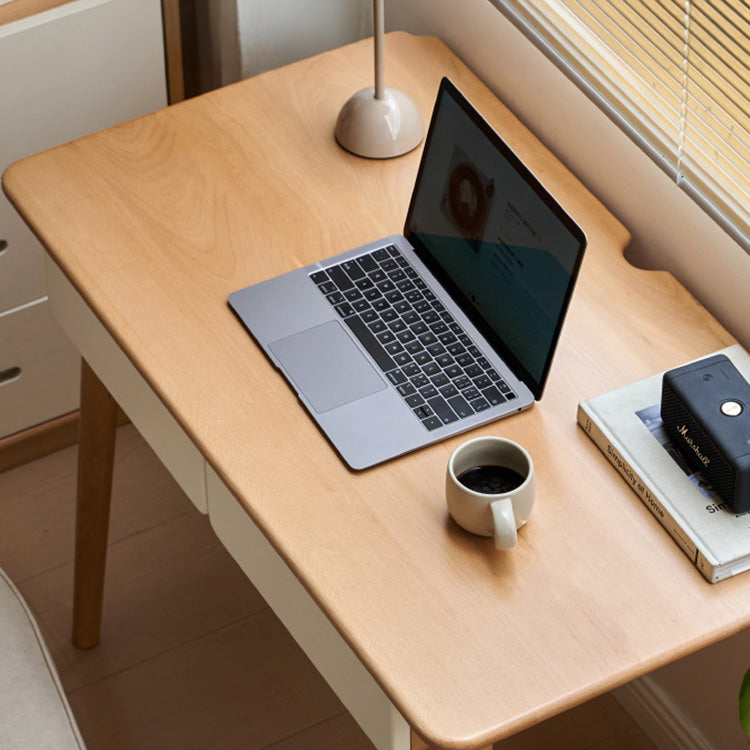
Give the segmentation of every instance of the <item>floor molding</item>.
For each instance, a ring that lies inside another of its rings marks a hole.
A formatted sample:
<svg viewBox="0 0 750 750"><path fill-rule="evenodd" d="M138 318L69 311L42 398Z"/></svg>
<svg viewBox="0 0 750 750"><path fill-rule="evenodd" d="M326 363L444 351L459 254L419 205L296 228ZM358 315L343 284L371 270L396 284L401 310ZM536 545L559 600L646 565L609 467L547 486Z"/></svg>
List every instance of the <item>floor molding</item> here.
<svg viewBox="0 0 750 750"><path fill-rule="evenodd" d="M645 676L612 691L614 697L659 750L717 750L689 720L667 693L650 677Z"/></svg>
<svg viewBox="0 0 750 750"><path fill-rule="evenodd" d="M78 410L33 427L0 439L0 472L8 470L76 443L78 438Z"/></svg>
<svg viewBox="0 0 750 750"><path fill-rule="evenodd" d="M79 412L75 411L70 413L0 439L0 473L47 455L77 443L78 439L78 430ZM130 421L120 409L117 423L120 427Z"/></svg>

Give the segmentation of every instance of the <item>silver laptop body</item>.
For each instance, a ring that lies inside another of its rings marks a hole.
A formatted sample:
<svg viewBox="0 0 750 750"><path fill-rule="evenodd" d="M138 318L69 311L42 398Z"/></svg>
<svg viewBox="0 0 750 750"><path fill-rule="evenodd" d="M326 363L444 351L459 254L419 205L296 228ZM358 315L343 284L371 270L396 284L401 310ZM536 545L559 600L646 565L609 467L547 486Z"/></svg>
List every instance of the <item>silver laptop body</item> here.
<svg viewBox="0 0 750 750"><path fill-rule="evenodd" d="M228 304L295 390L301 401L349 467L362 469L527 408L541 395L586 243L581 231L448 79L442 79L403 235L393 235L230 294Z"/></svg>

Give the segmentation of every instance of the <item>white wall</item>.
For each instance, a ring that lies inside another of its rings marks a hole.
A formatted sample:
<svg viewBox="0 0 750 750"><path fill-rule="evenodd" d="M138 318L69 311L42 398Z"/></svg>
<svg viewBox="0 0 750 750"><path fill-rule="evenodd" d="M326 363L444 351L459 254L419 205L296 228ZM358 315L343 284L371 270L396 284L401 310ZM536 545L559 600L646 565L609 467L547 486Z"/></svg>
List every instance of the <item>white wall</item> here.
<svg viewBox="0 0 750 750"><path fill-rule="evenodd" d="M237 15L242 78L247 77L351 42L372 34L372 3L368 0L316 0L309 2L298 0L237 0Z"/></svg>
<svg viewBox="0 0 750 750"><path fill-rule="evenodd" d="M423 34L431 34L443 39L626 225L634 237L629 257L640 265L671 271L746 347L750 349L750 258L637 148L487 0L394 0L386 3L386 26ZM369 1L324 0L309 5L291 0L237 0L243 75L247 75L368 35L371 7ZM750 662L750 632L746 632L654 673L650 678L678 713L688 732L692 726L718 750L748 746L736 722L736 696L742 674Z"/></svg>

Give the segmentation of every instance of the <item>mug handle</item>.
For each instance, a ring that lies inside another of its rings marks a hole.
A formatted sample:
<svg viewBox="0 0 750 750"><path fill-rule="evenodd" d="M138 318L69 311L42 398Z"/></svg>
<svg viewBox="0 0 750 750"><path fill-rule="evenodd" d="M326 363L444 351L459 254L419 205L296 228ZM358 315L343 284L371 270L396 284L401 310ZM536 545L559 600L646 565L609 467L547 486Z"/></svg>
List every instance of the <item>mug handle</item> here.
<svg viewBox="0 0 750 750"><path fill-rule="evenodd" d="M502 498L491 502L490 507L493 516L495 545L498 550L509 550L516 546L517 538L516 522L513 512L512 502L510 498Z"/></svg>

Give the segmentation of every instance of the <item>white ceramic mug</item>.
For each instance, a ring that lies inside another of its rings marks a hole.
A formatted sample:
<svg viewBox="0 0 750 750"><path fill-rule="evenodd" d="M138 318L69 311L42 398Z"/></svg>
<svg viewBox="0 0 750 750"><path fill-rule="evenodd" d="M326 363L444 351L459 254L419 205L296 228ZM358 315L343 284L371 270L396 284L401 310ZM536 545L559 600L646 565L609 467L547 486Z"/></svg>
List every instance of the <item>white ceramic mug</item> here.
<svg viewBox="0 0 750 750"><path fill-rule="evenodd" d="M535 495L535 479L532 459L523 447L511 440L499 437L487 436L469 440L455 449L448 463L446 478L446 498L449 511L454 520L466 530L478 535L494 537L497 550L511 550L517 543L517 529L525 524L533 507ZM517 486L504 492L489 493L471 489L460 482L458 477L474 467L496 467L507 467L521 475L522 482Z"/></svg>

